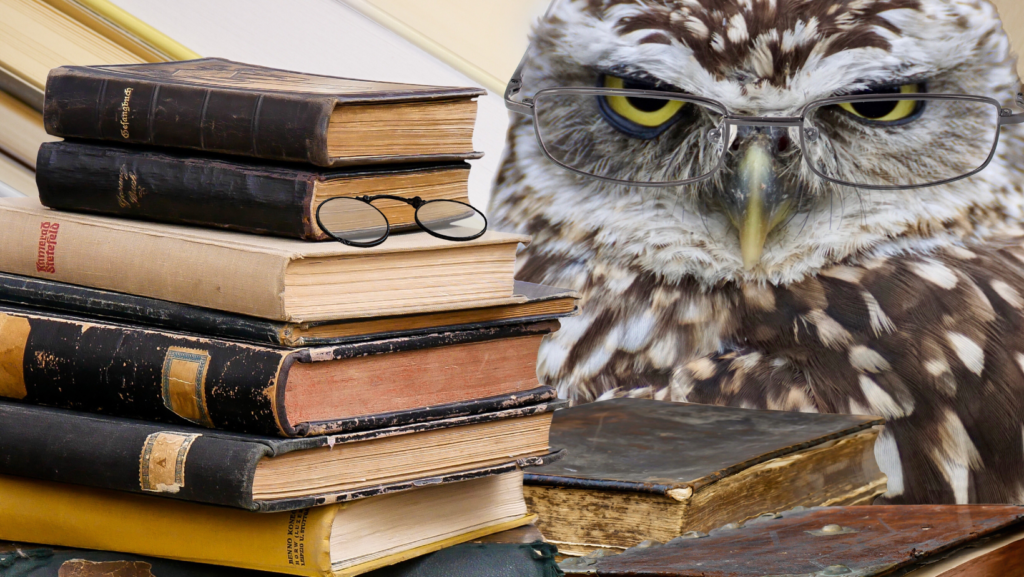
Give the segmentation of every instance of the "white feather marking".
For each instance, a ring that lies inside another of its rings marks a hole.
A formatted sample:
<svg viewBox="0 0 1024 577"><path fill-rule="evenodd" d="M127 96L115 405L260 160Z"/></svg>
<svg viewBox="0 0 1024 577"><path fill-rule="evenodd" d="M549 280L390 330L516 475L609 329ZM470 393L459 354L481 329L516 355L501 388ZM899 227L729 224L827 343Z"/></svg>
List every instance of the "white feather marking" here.
<svg viewBox="0 0 1024 577"><path fill-rule="evenodd" d="M871 378L865 375L859 375L859 382L862 391L873 410L887 419L893 419L906 416L906 413L902 407Z"/></svg>
<svg viewBox="0 0 1024 577"><path fill-rule="evenodd" d="M1006 303L1015 308L1020 309L1024 308L1024 302L1017 290L1008 284L1001 280L993 280L990 284L993 289Z"/></svg>
<svg viewBox="0 0 1024 577"><path fill-rule="evenodd" d="M977 258L977 255L973 252L962 247L954 246L947 247L946 252L953 256L961 260L972 260Z"/></svg>
<svg viewBox="0 0 1024 577"><path fill-rule="evenodd" d="M881 354L863 345L856 345L850 349L849 356L849 361L852 366L859 371L864 372L877 373L891 368L889 364Z"/></svg>
<svg viewBox="0 0 1024 577"><path fill-rule="evenodd" d="M619 342L619 346L624 352L634 353L642 349L649 342L652 335L655 324L655 317L650 310L645 310L642 314L632 317L628 322Z"/></svg>
<svg viewBox="0 0 1024 577"><path fill-rule="evenodd" d="M929 374L935 377L938 377L945 373L950 371L950 367L945 358L938 358L929 360L924 363L924 367Z"/></svg>
<svg viewBox="0 0 1024 577"><path fill-rule="evenodd" d="M939 441L939 446L932 451L932 459L940 468L953 490L957 504L963 504L969 502L969 470L982 470L983 464L980 455L965 428L961 420L952 410L947 408L943 411L942 420L938 425Z"/></svg>
<svg viewBox="0 0 1024 577"><path fill-rule="evenodd" d="M960 333L950 331L946 333L949 342L967 369L980 377L984 369L985 358L983 349L975 341Z"/></svg>
<svg viewBox="0 0 1024 577"><path fill-rule="evenodd" d="M847 344L853 339L850 333L838 322L829 316L822 310L813 310L805 315L805 318L817 327L819 340L827 347L834 349Z"/></svg>
<svg viewBox="0 0 1024 577"><path fill-rule="evenodd" d="M940 287L948 290L956 287L958 280L956 274L950 269L941 263L929 260L921 263L912 263L910 266L911 270L920 277Z"/></svg>
<svg viewBox="0 0 1024 577"><path fill-rule="evenodd" d="M856 399L851 398L849 401L849 406L848 413L854 415L871 415L873 411L868 407L859 403Z"/></svg>
<svg viewBox="0 0 1024 577"><path fill-rule="evenodd" d="M737 13L729 20L729 24L727 32L727 36L732 43L740 43L749 39L749 35L745 18L742 13Z"/></svg>
<svg viewBox="0 0 1024 577"><path fill-rule="evenodd" d="M846 266L837 266L823 269L820 275L833 278L854 284L858 284L865 274L865 270L861 268Z"/></svg>
<svg viewBox="0 0 1024 577"><path fill-rule="evenodd" d="M686 364L686 368L691 372L693 378L700 380L708 379L715 375L716 371L716 366L714 362L706 358L700 358Z"/></svg>
<svg viewBox="0 0 1024 577"><path fill-rule="evenodd" d="M877 438L874 448L875 459L880 470L887 476L887 489L886 496L891 497L902 495L904 491L904 481L899 449L892 433L888 428L884 428Z"/></svg>
<svg viewBox="0 0 1024 577"><path fill-rule="evenodd" d="M868 309L870 325L874 334L878 336L895 332L897 327L885 313L875 298L868 291L861 291L861 295Z"/></svg>
<svg viewBox="0 0 1024 577"><path fill-rule="evenodd" d="M1021 369L1022 373L1024 373L1024 354L1018 352L1018 353L1015 354L1015 359Z"/></svg>

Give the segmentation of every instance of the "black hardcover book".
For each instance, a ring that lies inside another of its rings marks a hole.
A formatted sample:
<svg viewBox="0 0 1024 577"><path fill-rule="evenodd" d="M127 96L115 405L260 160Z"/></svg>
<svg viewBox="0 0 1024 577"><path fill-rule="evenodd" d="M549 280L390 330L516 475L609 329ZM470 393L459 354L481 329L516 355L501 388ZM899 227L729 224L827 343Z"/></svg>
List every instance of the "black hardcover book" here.
<svg viewBox="0 0 1024 577"><path fill-rule="evenodd" d="M0 272L0 303L39 308L119 322L228 339L285 347L323 346L430 334L553 320L577 313L578 296L574 291L515 280L514 293L507 303L471 309L369 319L297 323L280 322L145 297Z"/></svg>
<svg viewBox="0 0 1024 577"><path fill-rule="evenodd" d="M475 415L360 432L293 439L249 435L102 416L0 401L0 474L153 495L264 512L297 509L340 502L432 484L452 482L511 471L523 466L540 464L559 455L549 450L548 437L552 410L563 404L557 401Z"/></svg>
<svg viewBox="0 0 1024 577"><path fill-rule="evenodd" d="M425 200L446 199L468 202L467 182L470 166L464 163L369 167L341 170L320 169L306 165L261 162L244 159L81 141L44 142L38 152L36 178L41 204L55 209L98 213L178 224L187 224L319 241L330 239L316 224L315 213L320 204L332 197L385 194L408 197L419 196ZM413 209L401 202L383 201L376 204L396 229L414 226Z"/></svg>
<svg viewBox="0 0 1024 577"><path fill-rule="evenodd" d="M109 140L124 143L186 148L272 160L309 163L326 167L383 163L462 160L482 156L472 150L472 137L476 114L476 98L487 93L482 89L416 85L338 78L269 68L214 58L159 63L95 66L64 66L52 69L47 78L44 105L44 124L48 133L59 137Z"/></svg>
<svg viewBox="0 0 1024 577"><path fill-rule="evenodd" d="M254 345L13 306L0 306L0 396L28 403L178 424L190 424L249 433L296 437L357 430L478 413L553 399L553 389L539 385L535 369L537 350L544 335L557 328L557 321L518 324L314 348L289 349Z"/></svg>

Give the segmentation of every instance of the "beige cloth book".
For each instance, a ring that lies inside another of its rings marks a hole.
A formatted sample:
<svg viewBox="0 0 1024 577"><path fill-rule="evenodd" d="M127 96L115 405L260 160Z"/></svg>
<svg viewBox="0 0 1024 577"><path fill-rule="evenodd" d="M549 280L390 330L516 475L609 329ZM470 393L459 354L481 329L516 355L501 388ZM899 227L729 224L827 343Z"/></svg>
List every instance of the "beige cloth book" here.
<svg viewBox="0 0 1024 577"><path fill-rule="evenodd" d="M306 322L431 312L484 306L512 297L515 257L519 243L529 243L527 236L489 231L479 239L466 242L445 241L421 232L392 235L384 244L373 248L353 248L334 241L317 243L198 228L111 218L49 210L30 198L6 198L0 202L0 271L115 291L281 321Z"/></svg>

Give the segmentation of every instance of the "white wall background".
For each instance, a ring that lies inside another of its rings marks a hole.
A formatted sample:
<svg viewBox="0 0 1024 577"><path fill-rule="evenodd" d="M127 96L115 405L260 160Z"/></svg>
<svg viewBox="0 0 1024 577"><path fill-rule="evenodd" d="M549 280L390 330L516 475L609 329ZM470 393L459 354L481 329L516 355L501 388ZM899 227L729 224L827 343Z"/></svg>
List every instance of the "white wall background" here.
<svg viewBox="0 0 1024 577"><path fill-rule="evenodd" d="M202 56L214 56L261 65L327 75L424 84L474 86L478 84L404 39L337 0L112 0L119 6ZM489 93L479 100L479 112L474 142L476 149L485 152L485 158L474 161L470 181L470 200L477 207L486 208L494 175L503 149L508 118L501 95Z"/></svg>

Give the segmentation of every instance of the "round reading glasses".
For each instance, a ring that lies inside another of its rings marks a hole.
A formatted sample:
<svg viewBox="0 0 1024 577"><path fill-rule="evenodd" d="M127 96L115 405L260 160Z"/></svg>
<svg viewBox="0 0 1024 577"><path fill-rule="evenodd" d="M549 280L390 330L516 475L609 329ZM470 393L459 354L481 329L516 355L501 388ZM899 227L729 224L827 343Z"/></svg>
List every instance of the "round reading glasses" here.
<svg viewBox="0 0 1024 577"><path fill-rule="evenodd" d="M487 221L482 213L468 204L451 200L437 200L425 201L419 197L408 198L392 195L376 195L353 197L338 197L323 202L316 211L316 221L321 230L330 237L349 246L368 248L382 244L388 237L392 229L390 222L383 212L372 203L384 199L410 205L415 209L414 218L416 225L432 236L451 241L468 241L480 237L486 231Z"/></svg>
<svg viewBox="0 0 1024 577"><path fill-rule="evenodd" d="M940 185L969 177L985 169L995 157L1001 126L1024 123L1024 116L1004 107L995 99L983 96L924 93L924 84L878 88L871 94L834 97L811 101L795 117L733 115L723 103L682 93L630 88L627 80L609 76L602 77L601 87L543 88L531 98L516 99L522 89L522 63L506 89L505 99L508 110L532 116L540 147L549 159L573 173L628 186L667 187L694 184L711 178L726 165L729 149L736 137L762 131L773 138L778 156L794 155L797 141L802 161L815 176L838 184L874 190L908 189ZM877 170L856 152L863 145L875 160L887 152L904 164L915 163L914 170ZM958 151L940 161L925 153L937 145ZM917 126L929 126L928 137L913 130ZM1017 103L1024 108L1024 96L1017 94Z"/></svg>

